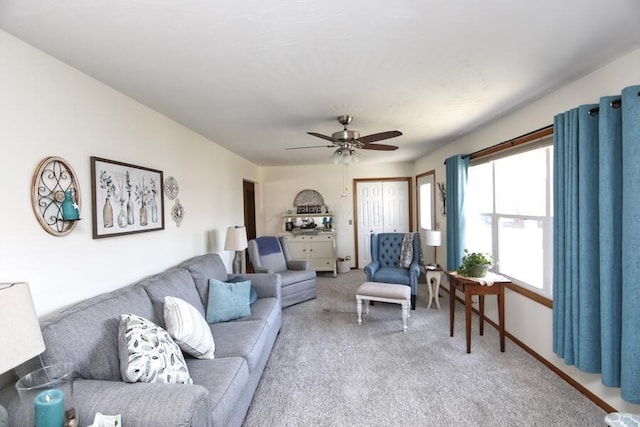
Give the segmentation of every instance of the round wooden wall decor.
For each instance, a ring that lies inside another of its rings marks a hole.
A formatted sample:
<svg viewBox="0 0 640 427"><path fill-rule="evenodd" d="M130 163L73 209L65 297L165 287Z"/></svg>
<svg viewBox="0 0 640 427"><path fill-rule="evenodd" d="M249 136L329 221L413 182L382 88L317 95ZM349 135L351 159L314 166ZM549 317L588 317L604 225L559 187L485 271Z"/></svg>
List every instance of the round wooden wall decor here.
<svg viewBox="0 0 640 427"><path fill-rule="evenodd" d="M69 164L63 159L59 157L48 157L41 161L33 175L32 184L32 205L34 213L39 223L45 231L55 236L62 236L68 234L75 226L78 220L68 221L63 219L61 204L65 199L65 192L69 191L79 209L81 205L80 189L75 173Z"/></svg>

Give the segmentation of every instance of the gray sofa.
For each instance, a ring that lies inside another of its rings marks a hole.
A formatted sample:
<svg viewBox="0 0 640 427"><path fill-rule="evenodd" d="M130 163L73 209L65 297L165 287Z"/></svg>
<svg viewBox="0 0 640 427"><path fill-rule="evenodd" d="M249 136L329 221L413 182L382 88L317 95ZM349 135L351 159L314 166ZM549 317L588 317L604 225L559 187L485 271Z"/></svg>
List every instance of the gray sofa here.
<svg viewBox="0 0 640 427"><path fill-rule="evenodd" d="M128 383L122 381L118 352L118 317L124 313L134 313L164 327L163 304L165 295L184 299L205 315L208 292L208 278L227 281L229 276L221 259L214 253L191 258L177 266L120 289L85 300L41 322L46 349L41 358L44 365L66 362L74 363L74 405L78 413L80 426L91 425L96 412L107 414L122 414L123 424L131 426L238 426L242 424L281 326L280 277L276 274L247 274L259 298L251 307L251 315L237 320L210 325L216 346L214 360L201 360L185 356L194 385L178 384ZM13 384L0 390L0 402L10 413L10 425L20 426L19 398ZM16 368L15 372L18 378L42 366L37 358Z"/></svg>

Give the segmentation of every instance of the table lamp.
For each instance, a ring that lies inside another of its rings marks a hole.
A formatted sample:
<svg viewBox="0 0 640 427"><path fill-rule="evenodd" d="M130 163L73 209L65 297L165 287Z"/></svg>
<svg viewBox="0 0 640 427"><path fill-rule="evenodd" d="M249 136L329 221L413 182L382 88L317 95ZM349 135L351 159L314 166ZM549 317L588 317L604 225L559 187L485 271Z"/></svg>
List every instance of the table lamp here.
<svg viewBox="0 0 640 427"><path fill-rule="evenodd" d="M437 260L437 247L441 245L441 232L438 230L434 230L424 229L425 233L425 244L435 248L435 259L434 259L436 266L438 265Z"/></svg>
<svg viewBox="0 0 640 427"><path fill-rule="evenodd" d="M248 246L246 231L245 226L234 226L227 229L224 250L235 251L235 254L232 266L234 274L241 274L242 264L242 255L244 251Z"/></svg>
<svg viewBox="0 0 640 427"><path fill-rule="evenodd" d="M40 354L45 350L45 346L29 288L28 283L0 283L0 343L0 374L6 372ZM6 410L0 404L0 426L8 425Z"/></svg>

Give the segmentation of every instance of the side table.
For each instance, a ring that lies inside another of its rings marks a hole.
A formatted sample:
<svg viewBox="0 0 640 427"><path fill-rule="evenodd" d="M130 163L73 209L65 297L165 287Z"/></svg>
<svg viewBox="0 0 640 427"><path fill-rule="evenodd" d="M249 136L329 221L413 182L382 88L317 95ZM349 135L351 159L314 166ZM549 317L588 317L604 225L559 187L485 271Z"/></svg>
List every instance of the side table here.
<svg viewBox="0 0 640 427"><path fill-rule="evenodd" d="M500 340L500 351L505 352L505 322L504 307L505 303L504 290L505 284L510 283L510 280L500 275L489 272L485 278L472 278L459 275L454 271L446 273L449 279L450 287L450 336L454 337L454 319L456 295L455 291L458 290L464 294L465 316L466 342L466 352L471 353L471 327L472 305L472 295L478 295L479 303L479 334L483 336L484 326L484 295L496 295L498 306L498 325Z"/></svg>
<svg viewBox="0 0 640 427"><path fill-rule="evenodd" d="M428 291L428 295L426 301L427 309L430 309L433 302L435 301L435 305L439 311L441 309L439 301L439 291L441 283L442 275L443 270L439 267L434 267L426 266L424 267Z"/></svg>

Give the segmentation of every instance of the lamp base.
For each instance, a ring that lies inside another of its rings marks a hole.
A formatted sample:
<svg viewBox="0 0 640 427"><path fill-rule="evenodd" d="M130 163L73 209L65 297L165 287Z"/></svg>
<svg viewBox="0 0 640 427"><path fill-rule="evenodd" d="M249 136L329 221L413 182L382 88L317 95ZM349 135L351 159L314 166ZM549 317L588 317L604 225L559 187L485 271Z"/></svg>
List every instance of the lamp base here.
<svg viewBox="0 0 640 427"><path fill-rule="evenodd" d="M241 274L242 272L242 255L244 251L236 251L235 254L233 261L232 268L233 274Z"/></svg>

